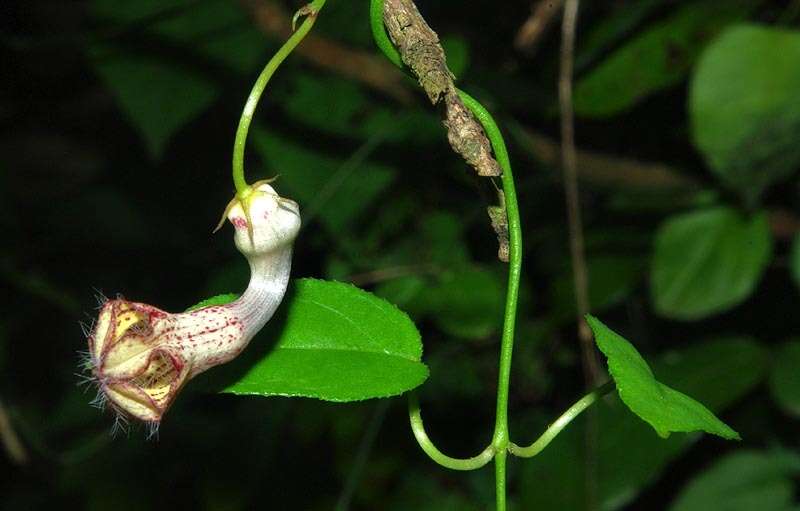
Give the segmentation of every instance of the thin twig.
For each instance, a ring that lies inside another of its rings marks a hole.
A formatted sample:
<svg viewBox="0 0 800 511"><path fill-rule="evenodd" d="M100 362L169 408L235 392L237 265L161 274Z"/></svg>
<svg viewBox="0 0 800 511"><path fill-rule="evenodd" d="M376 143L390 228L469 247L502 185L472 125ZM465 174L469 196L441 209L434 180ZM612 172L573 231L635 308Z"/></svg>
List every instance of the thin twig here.
<svg viewBox="0 0 800 511"><path fill-rule="evenodd" d="M701 188L701 183L683 174L677 169L663 163L644 161L576 148L575 153L577 176L579 180L606 187L625 189L637 189L657 191L679 190L684 191ZM509 122L508 125L520 148L529 153L538 162L560 170L564 162L561 157L562 147L557 141L523 126L516 122Z"/></svg>
<svg viewBox="0 0 800 511"><path fill-rule="evenodd" d="M407 276L427 274L432 274L440 272L440 268L434 264L409 264L377 269L362 273L354 274L347 277L344 280L360 287L362 286L375 284L389 280Z"/></svg>
<svg viewBox="0 0 800 511"><path fill-rule="evenodd" d="M515 38L514 44L517 49L526 53L530 56L533 54L540 40L547 31L556 15L560 10L565 0L537 0L531 7L531 13L518 31Z"/></svg>
<svg viewBox="0 0 800 511"><path fill-rule="evenodd" d="M562 156L569 228L571 257L578 316L578 335L581 347L585 385L589 389L595 386L599 373L599 365L594 348L590 329L584 318L589 311L588 274L584 250L583 230L580 209L577 175L577 163L574 132L574 114L572 100L572 86L575 39L579 4L579 0L566 0L562 28L562 42L560 60L559 95L561 115ZM593 511L598 508L597 454L598 422L595 410L589 410L585 438L586 466L585 464L586 509Z"/></svg>
<svg viewBox="0 0 800 511"><path fill-rule="evenodd" d="M574 132L574 115L572 101L572 81L575 35L579 0L566 0L563 23L559 91L561 114L562 156L570 242L570 246L578 320L578 333L582 348L587 388L594 386L599 370L594 350L591 332L583 317L589 312L588 274L585 256L582 221L580 209L577 173L577 163Z"/></svg>
<svg viewBox="0 0 800 511"><path fill-rule="evenodd" d="M25 465L29 462L29 457L26 449L13 427L8 413L2 401L0 401L0 438L7 453L13 463L19 465Z"/></svg>

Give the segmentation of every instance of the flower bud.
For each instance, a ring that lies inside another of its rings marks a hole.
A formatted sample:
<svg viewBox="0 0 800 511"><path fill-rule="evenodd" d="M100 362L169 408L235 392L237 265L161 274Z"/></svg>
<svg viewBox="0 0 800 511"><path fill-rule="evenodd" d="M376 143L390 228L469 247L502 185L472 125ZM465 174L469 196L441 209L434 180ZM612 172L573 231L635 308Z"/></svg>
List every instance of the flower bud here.
<svg viewBox="0 0 800 511"><path fill-rule="evenodd" d="M251 339L273 315L285 293L290 273L292 246L300 227L299 207L293 201L279 197L273 188L265 183L256 183L242 199L234 199L227 209L227 217L234 226L236 246L249 261L251 272L250 284L240 298L228 304L211 306L183 313L169 313L147 304L128 301L122 298L107 301L102 305L94 328L89 337L89 366L99 390L99 403L108 402L122 417L132 417L157 425L184 384L194 376L216 365L230 361L243 351Z"/></svg>

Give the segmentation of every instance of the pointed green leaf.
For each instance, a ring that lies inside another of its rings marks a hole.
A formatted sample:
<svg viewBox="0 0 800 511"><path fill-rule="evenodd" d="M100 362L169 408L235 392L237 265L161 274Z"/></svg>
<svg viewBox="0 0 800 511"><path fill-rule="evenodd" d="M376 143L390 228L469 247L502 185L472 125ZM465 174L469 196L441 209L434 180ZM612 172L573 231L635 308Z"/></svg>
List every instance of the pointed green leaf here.
<svg viewBox="0 0 800 511"><path fill-rule="evenodd" d="M633 412L652 426L660 436L667 438L671 432L682 432L703 431L729 439L740 439L738 434L697 401L657 381L650 368L632 344L614 332L593 316L587 316L587 320L594 334L596 343L608 360L609 371L616 384L621 399Z"/></svg>
<svg viewBox="0 0 800 511"><path fill-rule="evenodd" d="M254 349L258 357L224 392L245 395L311 397L329 401L353 401L397 395L417 387L427 379L428 369L421 361L422 347L419 332L406 314L387 302L367 292L348 284L310 279L294 280L279 313L252 342L246 353Z"/></svg>
<svg viewBox="0 0 800 511"><path fill-rule="evenodd" d="M757 4L759 0L729 0L722 2L715 0L702 0L685 4L670 17L652 26L615 51L606 59L577 82L575 86L575 110L577 114L590 117L605 117L616 114L632 106L642 99L659 90L674 85L683 79L705 43L726 24L744 18Z"/></svg>
<svg viewBox="0 0 800 511"><path fill-rule="evenodd" d="M718 207L677 215L667 220L659 229L656 237L651 276L651 291L657 312L671 318L690 320L725 311L746 299L754 290L771 258L772 250L772 239L766 214L761 212L749 217L731 208Z"/></svg>
<svg viewBox="0 0 800 511"><path fill-rule="evenodd" d="M606 511L613 511L629 505L641 491L658 480L661 474L670 469L670 463L686 453L698 439L695 434L675 435L663 439L654 434L650 426L628 410L618 398L597 402L598 443L596 452L598 481L597 493L598 507ZM686 394L696 397L715 413L723 411L758 386L767 370L767 351L753 340L745 337L693 342L690 348L669 351L657 357L653 364L653 372L661 376L664 383ZM584 484L586 455L583 447L588 417L584 414L567 427L539 456L537 462L524 464L521 488L521 509L557 509L561 511L584 511L587 497ZM574 490L565 493L563 489L568 487ZM562 411L553 409L550 414Z"/></svg>

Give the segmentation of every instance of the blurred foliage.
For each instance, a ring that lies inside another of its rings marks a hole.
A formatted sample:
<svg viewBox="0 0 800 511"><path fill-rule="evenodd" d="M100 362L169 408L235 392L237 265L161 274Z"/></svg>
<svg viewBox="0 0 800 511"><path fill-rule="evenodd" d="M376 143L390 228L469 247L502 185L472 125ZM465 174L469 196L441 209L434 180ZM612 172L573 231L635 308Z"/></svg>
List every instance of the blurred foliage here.
<svg viewBox="0 0 800 511"><path fill-rule="evenodd" d="M232 192L229 174L234 129L251 84L301 2L209 0L49 2L7 2L0 39L6 69L0 76L0 222L4 235L0 266L5 315L0 320L0 400L30 457L24 466L0 457L0 507L9 509L174 507L212 510L277 509L489 509L493 502L491 469L468 474L446 472L426 459L410 435L403 399L340 404L218 394L231 376L259 368L248 355L191 383L167 415L157 440L145 441L141 428L110 438L111 416L87 406L93 396L77 383L78 350L86 349L78 321L91 322L99 291L180 311L212 294L240 292L247 281L247 264L232 246L229 230L210 234ZM798 335L800 328L800 189L797 185L800 11L795 0L622 0L581 3L576 52L576 123L592 311L628 339L648 362L657 381L695 398L742 435L741 445L681 432L663 440L613 396L599 404L596 478L601 509L796 510L800 414ZM318 61L295 53L277 73L259 108L246 155L251 180L279 176L275 188L300 202L304 225L295 248L293 276L341 280L372 291L408 313L421 334L430 377L420 389L428 431L447 454L466 456L479 451L490 434L506 273L485 213L495 190L482 188L448 147L438 114L405 76L379 75L408 95L375 88L367 73L338 74L336 63L358 52L382 62L371 42L365 3L329 1L313 33L324 41ZM525 251L511 402L513 440L525 444L583 393L562 185L554 146L523 143L525 133L555 141L559 29L546 30L534 54L513 49L514 35L530 12L531 1L460 3L435 0L418 4L441 38L460 85L488 105L509 137L522 208ZM515 509L586 510L586 417L579 418L536 459L510 461L510 487ZM375 319L371 329L410 340L389 323ZM268 330L251 344L261 354L273 341ZM342 377L333 363L309 376Z"/></svg>

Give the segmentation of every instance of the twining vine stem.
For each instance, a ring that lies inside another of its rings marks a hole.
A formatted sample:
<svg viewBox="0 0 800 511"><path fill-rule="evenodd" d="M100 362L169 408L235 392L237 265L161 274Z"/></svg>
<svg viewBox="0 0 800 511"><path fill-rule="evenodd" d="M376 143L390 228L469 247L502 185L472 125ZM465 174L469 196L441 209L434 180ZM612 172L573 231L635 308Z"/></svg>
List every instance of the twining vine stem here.
<svg viewBox="0 0 800 511"><path fill-rule="evenodd" d="M502 182L509 233L509 269L507 293L501 344L496 410L495 428L491 443L477 456L470 458L454 458L446 455L437 449L425 431L416 394L412 393L409 402L409 411L412 430L423 451L433 460L443 466L457 470L470 470L480 468L494 458L495 464L497 511L506 510L506 457L508 452L523 457L530 457L539 453L567 424L604 394L613 389L613 384L607 384L584 397L571 407L544 432L531 446L522 447L510 442L508 428L508 402L516 313L522 262L522 235L516 191L508 153L501 132L490 114L479 102L463 91L458 90L459 97L481 124L491 144L494 155L502 171ZM404 70L402 58L386 33L383 15L383 0L370 0L370 19L373 35L378 46L389 60L397 66Z"/></svg>
<svg viewBox="0 0 800 511"><path fill-rule="evenodd" d="M471 458L456 458L445 455L432 443L425 430L416 393L409 394L409 413L412 430L417 441L425 453L438 464L454 470L472 470L482 467L491 461L495 461L497 511L506 511L506 460L508 453L523 457L534 456L550 443L555 436L580 413L613 388L613 384L608 384L591 392L571 407L559 418L530 446L521 447L510 441L508 427L508 401L516 317L522 262L522 233L514 180L506 147L501 132L491 115L478 101L462 90L456 89L459 98L481 125L489 141L497 163L502 171L501 179L508 226L509 264L508 283L500 352L495 425L491 442L482 452ZM314 0L295 15L295 20L302 15L307 16L302 24L268 62L256 81L248 98L237 128L233 154L233 179L238 198L245 199L251 190L244 177L244 149L250 125L258 103L271 77L280 65L309 32L326 0ZM390 62L406 72L402 58L387 35L383 15L384 0L370 0L370 21L375 42Z"/></svg>

